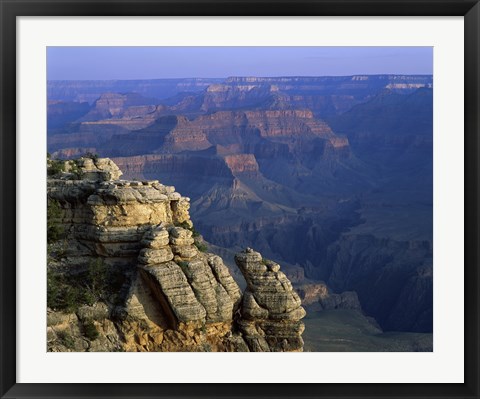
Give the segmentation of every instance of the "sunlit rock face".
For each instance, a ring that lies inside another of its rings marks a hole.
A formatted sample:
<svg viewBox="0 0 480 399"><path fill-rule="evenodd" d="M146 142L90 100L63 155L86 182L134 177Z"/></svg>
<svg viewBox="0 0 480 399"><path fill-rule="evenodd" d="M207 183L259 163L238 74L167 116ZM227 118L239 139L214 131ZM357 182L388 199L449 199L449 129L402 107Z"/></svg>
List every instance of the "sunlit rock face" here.
<svg viewBox="0 0 480 399"><path fill-rule="evenodd" d="M303 342L301 335L304 330L304 325L300 320L307 314L301 305L301 300L284 273L280 271L280 267L277 263L263 259L261 254L247 247L246 251L235 254L235 261L244 276L247 283L247 288L242 299L241 316L238 321L239 326L250 349L254 351L303 351Z"/></svg>
<svg viewBox="0 0 480 399"><path fill-rule="evenodd" d="M48 268L63 276L78 276L91 272L90 265L99 259L113 271L115 291L88 304L84 304L73 314L48 309L48 349L54 351L74 350L106 351L301 351L300 324L296 325L298 336L292 336L294 319L305 315L296 303L298 298L285 276L278 272L279 265L271 265L274 274L261 283L256 292L261 304L269 309L268 317L259 324L268 332L268 339L260 345L252 344L247 326L239 315L252 315L252 292L243 294L220 256L207 252L202 238L193 228L189 213L190 199L182 196L171 186L166 186L156 181L136 181L120 180L122 173L115 163L108 158L84 158L63 162L63 170L48 178L48 202L58 206L58 214L50 221L62 226L63 236L54 246ZM95 330L95 337L85 338L85 325ZM276 295L269 300L268 284ZM49 169L54 167L55 161L49 161ZM280 292L280 285L285 288L285 293Z"/></svg>

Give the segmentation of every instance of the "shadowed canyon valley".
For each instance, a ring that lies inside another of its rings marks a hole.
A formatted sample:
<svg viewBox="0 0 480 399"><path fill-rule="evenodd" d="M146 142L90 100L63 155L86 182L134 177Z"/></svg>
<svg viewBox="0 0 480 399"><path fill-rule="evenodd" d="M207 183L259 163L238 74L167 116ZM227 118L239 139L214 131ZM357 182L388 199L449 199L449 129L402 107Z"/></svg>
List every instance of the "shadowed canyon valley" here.
<svg viewBox="0 0 480 399"><path fill-rule="evenodd" d="M286 350L323 351L432 351L433 320L432 210L433 206L433 77L429 75L359 75L340 77L233 77L225 79L169 79L114 81L48 81L48 147L50 167L61 160L80 159L49 180L49 199L59 202L63 228L76 234L68 249L76 248L73 263L81 264L93 253L124 271L130 281L122 288L122 306L87 306L69 317L51 310L51 326L65 325L67 317L88 318L90 313L115 313L123 324L95 324L104 342L83 347L74 339L66 346L53 332L51 350L197 350L269 351ZM200 305L185 307L168 292L169 279L157 265L161 263L173 275L178 274L191 294L186 300ZM163 216L143 220L139 210L148 203L169 203ZM274 280L286 305L280 310L262 285ZM137 256L143 283L127 267ZM108 173L115 170L113 177L85 180L85 173ZM213 295L197 277L200 273L208 273ZM132 314L140 312L144 318L126 319L120 314L122 307ZM196 234L208 251L195 250ZM128 237L122 241L118 228L128 226ZM82 179L72 180L65 176L80 170ZM164 311L155 310L151 297L157 298ZM194 327L179 327L183 321L194 321ZM288 328L279 327L280 320L289 320ZM260 284L259 269L268 276ZM109 328L115 338L106 343ZM109 212L117 218L106 223ZM265 337L256 334L260 325ZM147 339L137 332L148 331Z"/></svg>

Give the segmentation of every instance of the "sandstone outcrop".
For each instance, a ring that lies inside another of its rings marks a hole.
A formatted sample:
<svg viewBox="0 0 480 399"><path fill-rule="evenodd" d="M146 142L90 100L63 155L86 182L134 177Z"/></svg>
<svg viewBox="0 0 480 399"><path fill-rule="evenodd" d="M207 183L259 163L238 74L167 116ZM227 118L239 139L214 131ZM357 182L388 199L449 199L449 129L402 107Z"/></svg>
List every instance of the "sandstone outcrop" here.
<svg viewBox="0 0 480 399"><path fill-rule="evenodd" d="M301 300L284 273L280 272L280 266L274 262L263 259L260 253L256 252L248 247L244 252L238 253L235 257L235 262L241 270L247 283L247 288L242 298L241 316L238 320L238 324L250 349L254 351L303 351L303 342L301 335L304 330L304 325L300 320L307 314L301 305Z"/></svg>
<svg viewBox="0 0 480 399"><path fill-rule="evenodd" d="M123 173L120 170L116 164L107 158L94 159L88 158L81 158L78 165L83 173L82 178L86 180L100 180L105 181L114 180L118 180Z"/></svg>
<svg viewBox="0 0 480 399"><path fill-rule="evenodd" d="M103 158L83 158L63 163L63 170L48 180L48 199L50 206L56 205L58 212L49 222L62 226L63 238L54 244L50 253L49 270L55 272L60 280L71 278L88 291L89 296L76 296L86 303L73 304L75 311L49 309L48 350L131 351L300 351L304 345L301 339L303 324L299 321L305 314L298 297L287 278L273 262L261 263L261 256L251 251L238 255L239 264L250 285L244 295L220 257L207 252L202 238L195 232L188 212L190 199L182 196L172 187L161 184L157 181L134 181L120 180L121 172L113 161ZM99 284L109 287L108 293L97 293ZM91 263L99 260L101 265L91 270ZM82 284L82 275L92 279ZM49 161L50 168L54 167L56 161ZM103 270L109 269L109 273L102 276Z"/></svg>
<svg viewBox="0 0 480 399"><path fill-rule="evenodd" d="M142 242L145 246L140 252L139 261L141 274L164 309L175 327L180 323L198 322L207 323L231 321L238 304L241 294L239 289L220 258L214 255L205 255L199 252L195 246L191 231L180 227L171 227L168 231L165 227L159 226L150 230L146 233Z"/></svg>

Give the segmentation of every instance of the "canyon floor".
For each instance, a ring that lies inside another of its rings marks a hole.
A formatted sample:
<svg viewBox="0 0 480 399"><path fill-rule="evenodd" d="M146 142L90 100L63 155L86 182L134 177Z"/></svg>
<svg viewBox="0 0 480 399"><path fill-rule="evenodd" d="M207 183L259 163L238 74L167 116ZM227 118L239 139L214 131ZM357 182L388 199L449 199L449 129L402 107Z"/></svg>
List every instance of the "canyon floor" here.
<svg viewBox="0 0 480 399"><path fill-rule="evenodd" d="M304 320L305 326L303 337L305 342L304 351L309 352L402 352L433 351L432 338L433 334L425 333L393 332L383 332L376 327L362 314L353 310L326 310L319 312L308 312Z"/></svg>

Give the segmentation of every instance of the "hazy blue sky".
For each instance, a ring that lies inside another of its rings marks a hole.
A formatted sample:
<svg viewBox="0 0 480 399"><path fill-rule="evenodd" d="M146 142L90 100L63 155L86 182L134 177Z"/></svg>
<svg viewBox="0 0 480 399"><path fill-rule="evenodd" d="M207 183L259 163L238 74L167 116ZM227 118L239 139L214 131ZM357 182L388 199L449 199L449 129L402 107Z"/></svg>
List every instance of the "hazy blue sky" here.
<svg viewBox="0 0 480 399"><path fill-rule="evenodd" d="M79 80L177 78L186 77L270 76L322 76L364 74L433 74L433 47L427 47L47 47L47 74L49 80Z"/></svg>

